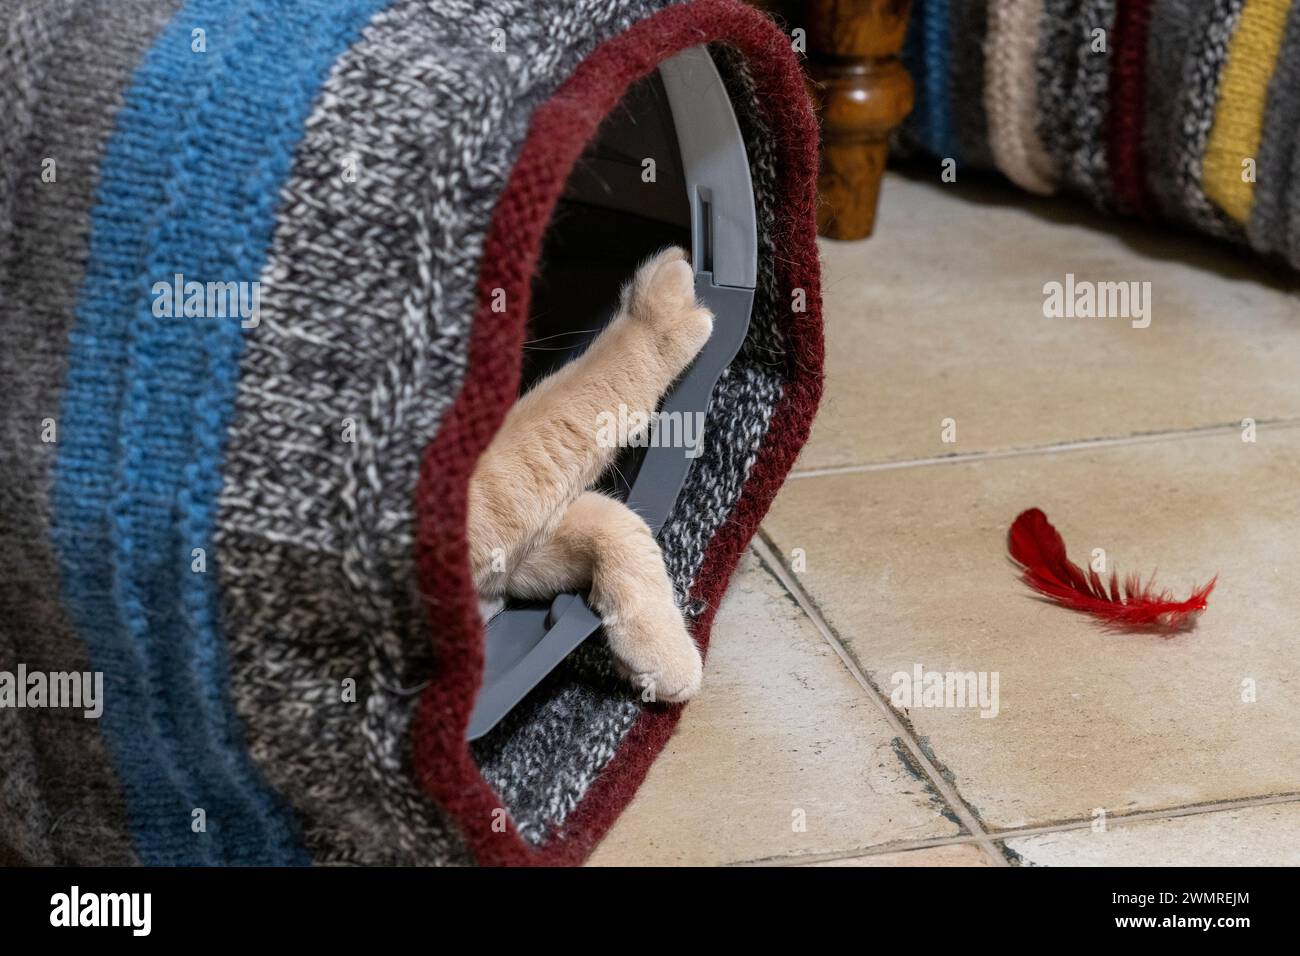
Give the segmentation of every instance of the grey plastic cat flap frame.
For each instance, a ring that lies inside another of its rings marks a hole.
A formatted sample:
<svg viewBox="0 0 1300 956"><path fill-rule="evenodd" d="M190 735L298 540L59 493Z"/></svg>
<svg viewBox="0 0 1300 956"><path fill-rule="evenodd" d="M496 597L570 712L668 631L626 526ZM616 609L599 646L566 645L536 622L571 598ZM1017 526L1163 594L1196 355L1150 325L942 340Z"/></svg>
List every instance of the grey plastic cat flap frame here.
<svg viewBox="0 0 1300 956"><path fill-rule="evenodd" d="M662 63L656 73L632 88L573 170L547 236L541 271L535 282L529 341L544 344L525 364L525 383L581 352L616 309L619 288L646 255L671 242L690 246L698 298L715 313L712 338L665 398L660 412L704 413L719 377L737 353L747 333L757 272L757 239L753 192L745 146L726 90L705 46L689 48ZM582 642L601 629L601 623L580 595L563 594L547 605L509 604L487 623L483 679L466 736L471 742L485 735ZM671 513L693 460L681 447L652 447L625 452L601 490L624 499L657 533Z"/></svg>

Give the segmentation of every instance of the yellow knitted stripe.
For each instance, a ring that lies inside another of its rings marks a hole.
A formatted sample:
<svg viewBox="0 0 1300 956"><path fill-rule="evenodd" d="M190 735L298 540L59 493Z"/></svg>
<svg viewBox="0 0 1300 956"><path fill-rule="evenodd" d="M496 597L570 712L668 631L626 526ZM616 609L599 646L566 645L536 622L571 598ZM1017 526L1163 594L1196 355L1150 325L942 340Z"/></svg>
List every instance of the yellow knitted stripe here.
<svg viewBox="0 0 1300 956"><path fill-rule="evenodd" d="M1254 181L1244 181L1243 161L1256 158L1261 136L1261 127L1270 83L1283 37L1290 0L1246 0L1238 26L1230 42L1227 59L1220 78L1219 97L1203 162L1202 189L1230 217L1240 223L1246 223L1251 210Z"/></svg>

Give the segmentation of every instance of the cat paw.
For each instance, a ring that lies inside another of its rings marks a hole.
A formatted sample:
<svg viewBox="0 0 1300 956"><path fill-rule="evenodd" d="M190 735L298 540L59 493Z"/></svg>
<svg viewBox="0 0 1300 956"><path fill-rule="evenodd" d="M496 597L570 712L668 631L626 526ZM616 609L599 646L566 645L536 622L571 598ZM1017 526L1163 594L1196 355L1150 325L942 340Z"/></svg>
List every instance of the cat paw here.
<svg viewBox="0 0 1300 956"><path fill-rule="evenodd" d="M674 703L686 701L698 694L702 681L702 657L675 604L669 613L665 610L658 614L639 613L630 615L625 627L612 628L606 627L617 671L638 689L643 700Z"/></svg>
<svg viewBox="0 0 1300 956"><path fill-rule="evenodd" d="M709 339L713 328L713 313L696 301L694 272L685 250L675 246L666 248L641 264L626 294L626 310L633 320L650 328L654 334L654 343L675 375L685 368Z"/></svg>

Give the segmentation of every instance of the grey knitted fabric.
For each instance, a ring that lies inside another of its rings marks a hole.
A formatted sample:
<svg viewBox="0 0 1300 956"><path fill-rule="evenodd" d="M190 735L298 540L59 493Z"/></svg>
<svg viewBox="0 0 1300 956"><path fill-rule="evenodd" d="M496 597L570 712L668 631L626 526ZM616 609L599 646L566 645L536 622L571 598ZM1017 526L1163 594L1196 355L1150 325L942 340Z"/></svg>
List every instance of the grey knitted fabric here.
<svg viewBox="0 0 1300 956"><path fill-rule="evenodd" d="M988 0L951 0L949 12L950 27L949 34L953 39L950 64L949 89L953 125L962 161L976 168L985 169L993 168L994 163L988 140L988 126L983 97L984 81L984 40L987 32Z"/></svg>
<svg viewBox="0 0 1300 956"><path fill-rule="evenodd" d="M1098 207L1109 206L1110 183L1107 170L1105 125L1108 108L1109 84L1113 52L1116 0L1084 0L1079 12L1077 71L1073 89L1074 149L1065 168L1066 181ZM1093 51L1095 30L1102 30L1106 39L1104 52Z"/></svg>
<svg viewBox="0 0 1300 956"><path fill-rule="evenodd" d="M1275 73L1271 81L1261 129L1261 143L1258 151L1253 203L1246 231L1252 246L1259 252L1284 254L1295 268L1300 268L1300 191L1294 186L1300 179L1300 152L1296 148L1300 140L1300 5L1293 3L1289 10Z"/></svg>
<svg viewBox="0 0 1300 956"><path fill-rule="evenodd" d="M243 336L231 423L206 437L221 444L220 491L210 565L219 580L219 610L239 738L260 775L290 806L310 857L319 863L454 864L471 861L461 836L417 781L411 749L414 711L434 672L439 622L414 584L415 491L423 456L463 383L484 238L535 111L596 47L673 0L579 0L564 7L512 0L393 0L333 62L309 114L280 193L261 281L258 323ZM53 447L38 442L43 418L57 418L70 328L85 321L81 292L92 212L100 245L108 193L123 186L112 167L96 182L114 121L141 123L138 105L121 110L123 93L149 45L178 7L179 0L57 0L5 22L7 85L0 96L6 127L0 191L0 331L29 347L0 352L0 372L15 394L1 412L0 664L87 671L86 622L77 636L64 611L49 536L69 527L49 509ZM759 117L754 83L740 54L723 44L713 51L737 112L751 162L759 227L759 276L749 337L716 388L705 425L710 436L660 537L679 601L692 617L707 610L693 591L712 541L732 516L791 371L780 330L789 319L789 295L778 288L774 262L809 251L783 249L790 211L779 211L775 137ZM111 757L96 725L73 710L22 711L0 710L0 861L131 863L142 822L128 819L114 764L139 771L116 739ZM645 710L632 688L613 674L606 648L593 640L473 750L522 838L537 847L561 836L567 821ZM40 157L59 160L58 184L40 184ZM107 693L130 694L118 674L105 673ZM94 71L68 70L94 44ZM94 352L77 360L97 369Z"/></svg>
<svg viewBox="0 0 1300 956"><path fill-rule="evenodd" d="M705 550L736 504L770 422L771 411L782 394L779 356L784 353L780 331L785 306L776 287L775 270L767 266L779 252L772 244L777 176L771 137L755 111L751 81L742 58L724 45L711 48L729 91L746 144L754 188L759 240L759 276L749 334L740 353L714 389L706 422L704 452L695 460L674 512L658 536L679 601L693 617L705 610L690 598L691 585L702 564ZM614 752L642 709L642 702L613 676L606 649L589 642L521 707L474 748L484 777L501 795L523 837L538 846L559 827Z"/></svg>
<svg viewBox="0 0 1300 956"><path fill-rule="evenodd" d="M1147 46L1146 71L1144 150L1149 171L1148 187L1165 213L1176 206L1174 155L1169 147L1175 140L1179 124L1186 57L1191 46L1193 21L1212 6L1213 0L1152 0Z"/></svg>
<svg viewBox="0 0 1300 956"><path fill-rule="evenodd" d="M1106 165L1105 123L1108 107L1109 84L1114 38L1115 0L1044 0L1044 13L1040 28L1037 74L1040 109L1038 131L1046 149L1062 173L1063 183L1101 208L1107 205L1110 188ZM1093 30L1105 31L1106 52L1094 52Z"/></svg>
<svg viewBox="0 0 1300 956"><path fill-rule="evenodd" d="M32 190L27 178L40 175L40 160L33 166L22 153L33 124L32 102L50 56L53 37L71 12L67 3L56 3L45 11L4 11L6 27L2 48L3 66L17 80L0 88L0 116L13 132L0 140L0 268L5 268L13 259L17 237L14 220L17 189ZM40 800L40 774L31 716L14 709L0 709L0 753L5 761L0 783L0 825L14 843L10 850L20 859L47 859L51 852L46 838L50 828L45 806ZM24 468L24 459L33 454L43 462L43 453L27 447L39 444L42 416L22 416L11 408L0 434L0 468L6 469L0 486L4 506L0 515L27 514L32 503L23 499L35 491L26 475L9 473ZM12 672L25 660L21 645L20 616L28 609L20 597L21 586L31 583L23 571L11 568L20 556L13 547L0 547L0 668ZM0 383L12 382L26 399L38 385L20 370L19 349L6 347L0 354ZM7 294L0 297L0 307L15 300ZM7 532L0 541L16 543L17 538ZM2 332L22 334L20 327L11 330L5 322ZM45 510L39 506L37 521Z"/></svg>
<svg viewBox="0 0 1300 956"><path fill-rule="evenodd" d="M1242 238L1241 228L1220 211L1201 189L1202 165L1218 95L1219 77L1245 0L1158 0L1153 3L1149 40L1147 110L1148 154L1153 160L1149 182L1166 215L1223 238Z"/></svg>
<svg viewBox="0 0 1300 956"><path fill-rule="evenodd" d="M285 208L263 277L261 324L249 334L227 459L218 546L235 699L254 759L273 786L289 797L317 862L462 863L465 851L433 805L411 782L408 726L431 667L428 622L413 591L410 531L419 452L433 437L462 377L482 238L532 111L594 46L665 4L582 0L558 16L522 0L491 5L401 0L370 22L361 39L336 65L313 113L282 198ZM643 706L610 672L607 652L594 642L582 650L476 749L486 779L496 787L521 835L537 844L558 828L613 754ZM686 594L710 540L737 500L780 388L773 355L779 297L767 286L759 293L749 345L716 390L707 453L695 461L682 506L663 531L679 593ZM720 52L748 138L760 216L770 223L775 174L769 141L752 114L752 90L738 61ZM504 55L482 44L499 27L509 37ZM341 700L345 679L357 681L356 704ZM356 182L343 177L344 160L355 161ZM355 442L341 439L348 421L355 423Z"/></svg>
<svg viewBox="0 0 1300 956"><path fill-rule="evenodd" d="M1059 170L1069 170L1076 149L1074 115L1074 83L1079 71L1080 34L1079 15L1081 7L1080 0L1043 0L1043 12L1039 29L1037 65L1037 96L1039 105L1037 131L1044 148Z"/></svg>
<svg viewBox="0 0 1300 956"><path fill-rule="evenodd" d="M58 566L48 538L50 465L56 446L41 441L42 421L57 418L65 365L64 351L87 253L87 237L100 157L131 75L147 47L177 7L180 0L61 0L18 4L4 25L5 77L11 82L0 90L0 121L5 124L0 161L0 341L25 343L23 348L0 347L0 504L0 519L7 523L0 536L0 667L10 671L19 662L39 671L88 671L91 665L60 600ZM69 863L133 863L122 796L96 723L69 709L16 710L0 709L0 831L26 844L10 850L28 859ZM42 161L55 160L55 182L42 182ZM112 693L112 675L105 675L105 693Z"/></svg>

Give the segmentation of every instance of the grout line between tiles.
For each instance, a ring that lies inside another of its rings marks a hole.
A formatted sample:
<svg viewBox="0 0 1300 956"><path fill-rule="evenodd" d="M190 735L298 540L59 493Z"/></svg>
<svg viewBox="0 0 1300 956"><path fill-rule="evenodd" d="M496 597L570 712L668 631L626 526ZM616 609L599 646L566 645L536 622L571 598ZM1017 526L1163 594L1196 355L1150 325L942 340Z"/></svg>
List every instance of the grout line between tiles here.
<svg viewBox="0 0 1300 956"><path fill-rule="evenodd" d="M978 843L980 838L970 833L953 836L879 844L871 847L813 854L777 856L736 862L732 866L798 866L868 857L945 846ZM1162 821L1256 807L1300 802L1300 792L1190 805L1107 817L1108 826L1121 827L1138 823ZM1088 829L1094 825L1092 818L1040 826L987 831L987 835L997 843L1040 835Z"/></svg>
<svg viewBox="0 0 1300 956"><path fill-rule="evenodd" d="M962 834L949 837L887 842L866 847L846 850L804 854L782 855L734 862L727 865L738 867L776 866L798 866L883 855L957 845L978 844L978 838L970 834Z"/></svg>
<svg viewBox="0 0 1300 956"><path fill-rule="evenodd" d="M1157 432L1121 437L1089 439L1079 441L1009 449L971 452L937 456L808 469L792 471L787 478L791 481L813 478L867 473L946 464L957 464L1069 452L1159 443L1183 439L1213 437L1238 431L1242 428L1239 423L1227 423L1177 431ZM1300 426L1300 418L1257 419L1257 428L1288 429Z"/></svg>
<svg viewBox="0 0 1300 956"><path fill-rule="evenodd" d="M1107 816L1107 826L1165 820L1251 807L1300 802L1300 793L1285 793L1264 796L1186 805L1154 810ZM1000 841L1051 833L1090 828L1094 823L1093 818L1031 827L1025 827L991 831L989 835Z"/></svg>
<svg viewBox="0 0 1300 956"><path fill-rule="evenodd" d="M758 556L779 581L831 647L869 698L877 705L895 733L924 772L932 785L994 865L1008 866L1008 861L985 832L977 817L957 792L955 788L938 770L888 703L872 684L825 620L802 587L793 577L778 556L761 527L751 544Z"/></svg>

